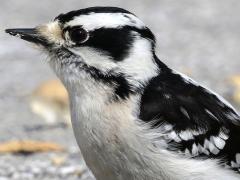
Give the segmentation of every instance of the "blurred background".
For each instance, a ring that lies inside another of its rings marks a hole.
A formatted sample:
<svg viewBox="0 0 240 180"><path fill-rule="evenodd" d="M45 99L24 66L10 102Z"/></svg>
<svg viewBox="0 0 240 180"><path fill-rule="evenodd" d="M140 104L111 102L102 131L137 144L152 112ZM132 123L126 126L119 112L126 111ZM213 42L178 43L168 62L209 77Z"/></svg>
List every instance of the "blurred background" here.
<svg viewBox="0 0 240 180"><path fill-rule="evenodd" d="M162 61L177 70L185 73L196 80L216 91L240 109L240 0L204 0L200 1L184 0L117 0L113 1L101 0L90 0L86 1L78 0L43 0L39 1L27 0L2 0L0 8L0 134L0 180L33 180L56 180L60 179L69 180L75 180L93 179L88 171L80 154L73 135L69 115L67 94L45 61L46 57L25 42L5 34L3 29L18 27L32 27L53 20L58 14L91 6L118 6L134 12L150 27L155 34L158 42L157 53Z"/></svg>

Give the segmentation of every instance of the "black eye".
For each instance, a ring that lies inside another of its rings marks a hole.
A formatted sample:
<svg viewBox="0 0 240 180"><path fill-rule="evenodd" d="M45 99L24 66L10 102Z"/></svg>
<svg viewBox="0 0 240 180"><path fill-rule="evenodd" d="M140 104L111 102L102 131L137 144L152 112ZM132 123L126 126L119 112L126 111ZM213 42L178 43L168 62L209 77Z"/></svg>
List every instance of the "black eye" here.
<svg viewBox="0 0 240 180"><path fill-rule="evenodd" d="M87 31L81 27L74 27L72 28L68 31L71 42L72 41L77 44L83 43L87 41L89 37L89 35Z"/></svg>

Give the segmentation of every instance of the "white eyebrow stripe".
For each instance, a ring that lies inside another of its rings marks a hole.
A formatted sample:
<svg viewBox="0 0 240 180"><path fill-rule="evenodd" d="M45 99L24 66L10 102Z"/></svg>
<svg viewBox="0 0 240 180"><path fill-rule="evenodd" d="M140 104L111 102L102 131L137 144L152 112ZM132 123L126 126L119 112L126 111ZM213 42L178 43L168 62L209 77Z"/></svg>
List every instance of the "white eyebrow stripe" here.
<svg viewBox="0 0 240 180"><path fill-rule="evenodd" d="M65 25L66 26L78 26L80 25L87 30L90 31L104 27L105 28L116 28L128 25L129 26L133 26L141 29L145 27L145 24L139 19L135 16L131 14L121 13L90 13L92 14L84 15L76 16L76 17Z"/></svg>

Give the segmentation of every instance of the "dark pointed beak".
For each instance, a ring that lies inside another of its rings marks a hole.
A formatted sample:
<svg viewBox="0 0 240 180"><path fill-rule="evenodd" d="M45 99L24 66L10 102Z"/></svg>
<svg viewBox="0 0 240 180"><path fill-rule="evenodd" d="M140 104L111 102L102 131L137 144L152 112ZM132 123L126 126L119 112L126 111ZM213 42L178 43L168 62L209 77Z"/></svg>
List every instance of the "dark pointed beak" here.
<svg viewBox="0 0 240 180"><path fill-rule="evenodd" d="M27 41L33 43L40 45L47 46L49 45L48 41L43 37L40 35L36 28L20 29L20 28L18 29L6 29L5 32L13 36L15 36Z"/></svg>

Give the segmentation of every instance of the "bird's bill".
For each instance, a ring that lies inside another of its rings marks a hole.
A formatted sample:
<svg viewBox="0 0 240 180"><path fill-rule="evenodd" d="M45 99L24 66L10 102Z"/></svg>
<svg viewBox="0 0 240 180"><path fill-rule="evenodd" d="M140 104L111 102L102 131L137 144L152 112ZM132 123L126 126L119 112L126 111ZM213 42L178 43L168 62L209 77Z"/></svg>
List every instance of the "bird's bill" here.
<svg viewBox="0 0 240 180"><path fill-rule="evenodd" d="M41 36L36 28L20 28L16 29L6 29L5 32L13 36L15 36L27 41L33 43L41 45L46 46L48 45L47 40L42 36Z"/></svg>

